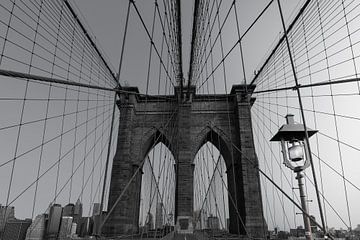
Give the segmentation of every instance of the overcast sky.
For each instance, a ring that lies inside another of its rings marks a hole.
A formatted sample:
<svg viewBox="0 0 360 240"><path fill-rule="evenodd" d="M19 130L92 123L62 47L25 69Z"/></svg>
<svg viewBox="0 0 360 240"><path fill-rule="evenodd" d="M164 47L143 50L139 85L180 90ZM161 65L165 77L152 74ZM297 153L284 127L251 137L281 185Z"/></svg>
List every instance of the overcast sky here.
<svg viewBox="0 0 360 240"><path fill-rule="evenodd" d="M115 68L118 66L120 48L122 40L123 27L127 1L107 1L106 4L98 1L78 0L76 2L94 33L97 40L103 48ZM279 13L275 1L260 20L243 40L245 67L247 82L254 77L254 70L258 70L271 49L281 36L282 31ZM284 176L279 171L282 160L275 161L264 141L268 141L276 130L276 126L270 122L276 119L266 119L264 112L267 106L264 99L260 96L254 112L255 140L261 167L279 183L285 181ZM145 76L146 62L140 61L140 47L148 50L149 44L140 29L139 22L134 19L129 24L130 29L126 46L125 56L131 58L128 65L125 61L121 81L127 81L130 85L138 86L144 93ZM266 214L269 226L286 226L286 221L300 225L302 221L301 215L292 216L291 212L298 211L293 209L290 204L286 204L283 211L280 203L283 198L276 194L271 184L262 181L263 186L267 189L263 194L269 197L264 197ZM181 1L182 10L183 72L186 79L189 66L190 43L191 37L193 1ZM323 167L323 174L326 186L325 191L332 203L338 210L343 219L347 222L346 206L343 193L339 196L332 188L344 189L342 180L328 169ZM266 5L269 1L250 1L242 0L236 2L240 20L240 31L243 32L250 25L257 15ZM224 89L224 85L221 74L216 75L219 83L215 83L218 92L229 91L232 84L243 83L243 75L239 63L239 54L237 53L226 62L228 71L228 89ZM231 16L223 31L224 48L229 49L237 38L235 28L234 16ZM301 6L304 1L281 1L287 26ZM359 156L356 152L345 152L348 157L345 166L347 175L354 183L359 182L358 172L351 167ZM352 209L353 226L360 222L359 207L355 200L359 198L359 192L353 188L348 187ZM136 1L148 27L150 30L153 8L153 1ZM342 124L340 119L342 138L347 142L355 144L356 140L349 130L349 126L359 130L357 123L347 124ZM334 126L331 119L318 116L318 127L322 132L329 133L334 137ZM327 153L323 151L324 156L340 173L339 153L335 150ZM326 211L330 227L345 227L333 211ZM350 108L342 100L337 98L336 109L347 115L358 116L358 111L349 113ZM314 191L309 188L310 210L319 220L317 206ZM330 99L317 99L317 109L330 112ZM321 139L320 148L327 149L333 145L332 149L337 149L335 144L326 139ZM282 110L279 115L284 116L288 111L297 115L297 121L300 121L300 111L292 109ZM225 0L220 17L224 20L225 10L232 1ZM288 181L295 181L294 176L289 170L285 169ZM278 213L282 211L289 212L290 218L285 220L284 214ZM314 120L309 113L310 126L314 128ZM295 97L288 103L299 106ZM329 94L328 89L322 91L321 88L317 94ZM270 127L272 133L266 133L266 127ZM283 124L284 120L280 118L278 127ZM350 87L342 92L350 92L352 87ZM268 107L272 112L277 110L273 107ZM261 151L261 146L267 149ZM310 93L304 89L305 94ZM309 100L304 102L309 105ZM343 73L347 71L345 66ZM221 59L218 54L217 60ZM271 146L277 148L276 144Z"/></svg>
<svg viewBox="0 0 360 240"><path fill-rule="evenodd" d="M115 74L118 68L124 32L124 25L128 2L124 0L72 0L75 10L80 14L80 18L103 53ZM266 13L243 40L243 45L246 77L248 82L254 77L254 70L258 70L271 49L281 36L281 23L275 0ZM150 42L133 8L130 16L128 33L125 46L123 67L120 77L120 83L139 87L140 91L145 94ZM278 183L284 179L277 162L270 162L269 157L273 161L270 149L279 147L273 145L265 150L261 148L267 145L272 133L284 122L281 118L277 126L273 122L280 118L266 118L279 109L270 107L270 94L268 99L259 96L253 112L255 142L260 163L267 173L273 174ZM181 1L182 18L183 72L186 81L189 68L191 31L192 27L193 0ZM227 61L227 89L225 89L221 70L215 74L217 80L215 84L216 92L221 93L228 92L233 84L243 83L244 79L240 62L239 53L235 52ZM285 223L284 214L276 213L283 211L278 195L274 192L269 183L262 182L264 189L263 194L269 194L269 199L265 199L265 212L270 227L278 226L287 228ZM326 168L324 171L326 187L325 192L333 202L343 218L347 218L341 178ZM240 31L243 33L269 1L264 0L251 1L247 0L238 0L236 4L239 16ZM37 164L39 152L26 155L27 162L23 164L17 164L18 170L14 187L17 193L23 189L36 175L36 168L29 168ZM358 164L359 153L353 149L346 148L345 156L347 161L345 168L349 179L356 183L360 182L360 176ZM24 127L23 143L19 145L25 150L41 140L43 122L38 126ZM19 120L20 103L2 102L1 109L8 114L1 118L1 126L6 126ZM353 132L360 132L360 125L342 120L338 122L342 130L340 135L341 139L359 146L356 136ZM16 128L0 136L2 156L5 160L11 159L16 135ZM337 149L336 141L323 140L320 149L325 149L324 158L336 166L336 171L341 171ZM238 37L235 29L236 23L232 14L223 30L224 49L229 50ZM154 10L154 1L148 0L137 0L136 3L148 29L150 29ZM16 96L22 98L24 84L8 80L3 83L0 93L2 97ZM16 202L16 216L20 218L30 217L31 200L33 199L33 190ZM287 26L304 1L290 0L283 0L282 4ZM353 227L360 221L358 200L360 196L356 189L349 187L352 210ZM347 104L344 99L340 99L337 108L337 113L351 116L360 117L360 112ZM42 102L27 110L25 119L30 121L43 116L45 104ZM319 118L319 130L334 137L333 118ZM10 168L0 169L1 204L5 203L5 191ZM47 97L47 87L35 85L29 92L29 97ZM40 186L40 196L45 196L49 191L53 192L52 186L46 183L54 181L54 172L51 176L45 179ZM157 71L152 71L150 75L149 94L157 94ZM328 210L329 226L344 227L344 225L334 213ZM106 112L105 116L110 116L112 97L108 95L102 99L105 104L102 110ZM318 100L319 109L331 113L330 99ZM43 197L39 202L36 212L40 212L45 209L51 198ZM310 205L310 211L317 215L317 208L313 191L309 190L309 198L313 201ZM233 0L223 0L223 7L220 12L220 19L224 19L226 11ZM52 159L54 151L58 152L57 143L47 148L47 159ZM60 122L50 122L48 128L56 129L50 135L59 134ZM62 113L62 101L49 107L57 114ZM161 41L159 27L154 33L155 45ZM23 56L21 52L17 52L8 46L9 55ZM151 68L158 69L158 59L154 54ZM309 127L315 128L315 121L309 112ZM217 63L220 59L219 48L213 50ZM71 164L62 165L64 172L70 173ZM61 98L64 92L54 90L52 94ZM286 168L286 175L293 181L295 176ZM291 216L300 225L302 220L300 215ZM70 147L73 140L71 135L64 140ZM284 209L292 215L293 209L289 203ZM63 204L67 204L67 195L58 200ZM289 108L279 112L281 116L288 114ZM290 110L297 115L298 122L300 113L297 109ZM169 93L162 85L160 94ZM3 61L1 68L7 69L7 62ZM347 92L351 89L355 89L354 85L348 85ZM346 72L347 68L343 68L334 72ZM290 102L297 106L296 99L292 98ZM341 198L334 189L341 189ZM5 34L5 29L2 24L1 34ZM76 181L81 183L81 176L77 176ZM69 125L76 120L70 117ZM68 97L77 98L73 92ZM97 129L96 134L101 134L102 129ZM308 97L304 104L311 104ZM328 92L321 91L316 94L327 94ZM77 196L73 196L71 201L75 202ZM88 149L82 146L79 152ZM86 99L87 95L83 94L80 98ZM89 130L97 124L91 123ZM87 165L87 171L91 171L91 166ZM74 106L66 111L74 111ZM88 118L83 115L79 120ZM203 87L199 92L206 92ZM99 147L95 153L101 152ZM85 212L91 212L88 207ZM94 142L93 136L89 141ZM86 104L79 107L86 108ZM101 171L97 171L98 178ZM15 70L22 71L21 67ZM270 132L265 128L270 127Z"/></svg>
<svg viewBox="0 0 360 240"><path fill-rule="evenodd" d="M127 7L127 1L108 0L101 2L94 0L79 0L74 1L81 11L84 18L92 30L101 47L109 58L111 63L117 71L119 62ZM271 46L278 40L281 29L281 23L276 4L272 4L264 16L244 40L243 46L245 57L247 73L250 80L253 76L253 72L261 63L267 52L271 50ZM146 72L146 65L142 66L141 64L146 64L146 59L140 59L145 54L138 49L149 49L149 41L134 11L132 11L130 16L128 36L125 51L125 60L123 72L122 81L126 81L131 85L135 85L141 88L145 82L140 80L146 75L141 69ZM183 54L183 72L186 79L189 68L190 52L190 46L192 26L193 1L181 1ZM258 15L264 8L268 2L264 0L256 1L244 1L237 1L237 5L240 22L240 29L242 33L248 28ZM154 8L154 1L139 0L136 3L147 25L148 29L151 29L151 21ZM235 20L232 14L224 29L225 33L224 35L225 49L229 49L232 45L235 38L234 34ZM295 14L303 1L283 1L285 19L288 19ZM220 13L221 19L223 19L231 1L229 0L224 0L222 6ZM233 76L229 79L230 85L238 83L243 80L241 76ZM132 63L136 63L136 67L126 63L127 59ZM234 63L234 68L237 68L236 63ZM230 34L228 38L226 34ZM137 71L133 71L134 67Z"/></svg>

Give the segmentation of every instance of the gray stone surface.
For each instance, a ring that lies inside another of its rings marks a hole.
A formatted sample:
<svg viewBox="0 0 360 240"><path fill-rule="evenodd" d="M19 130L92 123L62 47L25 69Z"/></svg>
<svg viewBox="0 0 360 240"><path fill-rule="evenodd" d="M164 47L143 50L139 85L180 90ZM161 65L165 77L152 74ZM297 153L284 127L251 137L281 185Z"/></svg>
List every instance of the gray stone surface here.
<svg viewBox="0 0 360 240"><path fill-rule="evenodd" d="M179 101L178 89L175 89L175 95L146 98L137 94L137 88L128 88L135 93L121 94L118 103L120 114L117 149L114 159L112 169L108 209L111 208L133 175L137 172L136 176L104 226L103 233L108 236L137 233L138 229L139 210L140 206L141 175L141 163L148 153L157 143L162 142L170 149L176 161L177 182L175 193L175 219L186 217L192 218L193 212L193 162L196 154L203 144L209 141L217 147L224 158L227 168L228 183L230 192L229 201L230 222L229 232L239 234L246 234L256 237L263 236L265 226L262 209L262 203L258 170L254 167L259 164L255 153L251 123L251 117L250 108L253 101L246 92L254 90L252 86L235 85L229 95L196 95L193 87L186 101Z"/></svg>

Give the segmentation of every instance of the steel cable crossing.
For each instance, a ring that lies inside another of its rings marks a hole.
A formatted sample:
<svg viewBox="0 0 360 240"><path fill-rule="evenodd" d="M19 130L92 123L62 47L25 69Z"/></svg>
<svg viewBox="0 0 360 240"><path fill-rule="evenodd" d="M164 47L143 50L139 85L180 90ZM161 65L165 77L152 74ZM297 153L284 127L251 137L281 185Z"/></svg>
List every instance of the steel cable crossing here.
<svg viewBox="0 0 360 240"><path fill-rule="evenodd" d="M93 191L95 183L94 179L101 182L104 167L100 167L99 171L94 171L97 164L104 159L104 148L110 140L105 132L110 132L111 108L114 104L112 99L113 91L108 92L98 89L93 90L89 88L85 90L66 83L73 81L83 84L89 83L101 87L114 89L117 85L111 70L92 40L79 21L68 2L64 1L46 3L42 1L35 2L17 1L6 1L1 3L1 29L6 29L6 33L2 36L0 64L2 71L9 73L8 70L15 69L31 78L21 76L23 81L14 86L11 74L2 74L1 80L5 91L15 87L12 101L17 101L22 107L20 120L18 124L9 125L5 120L2 124L2 136L11 133L11 129L17 130L16 148L12 159L1 163L2 171L8 171L7 163L12 163L10 180L7 195L5 191L1 196L7 196L6 207L16 202L31 211L32 216L46 211L48 204L75 201L71 195L76 191L77 198L85 202L84 195L85 191L90 194L87 209L91 211L93 203L99 201L99 190ZM43 102L45 107L44 111L34 115L30 112L40 107L33 103L34 96L38 96L37 102ZM38 82L35 76L50 79L54 77L62 78L62 82ZM43 134L40 139L35 136L29 141L29 129L33 129ZM35 178L31 179L34 175L29 167L29 163L36 166ZM44 182L48 182L53 190L44 190ZM82 183L71 188L73 180ZM50 157L51 152L58 152L58 157ZM23 172L27 167L29 171L26 177ZM32 206L28 206L24 201L31 202ZM38 163L30 163L38 158ZM33 191L33 201L28 201L31 197ZM28 160L19 162L20 158ZM69 172L69 164L73 166ZM57 125L62 127L53 129ZM91 185L88 178L92 178ZM25 141L31 143L24 145ZM44 197L45 192L50 193ZM13 106L17 109L18 104ZM37 198L40 193L41 199Z"/></svg>
<svg viewBox="0 0 360 240"><path fill-rule="evenodd" d="M335 223L333 215L347 228L352 229L351 200L358 195L357 177L353 175L347 176L345 171L350 171L349 154L359 148L355 140L344 126L345 120L354 126L358 125L359 112L347 111L344 107L345 101L356 101L358 96L358 73L357 69L359 42L358 27L355 23L360 15L359 4L355 1L306 1L289 26L287 32L292 53L296 72L298 76L299 84L295 84L286 47L285 36L282 36L268 58L255 74L251 84L257 85L253 95L257 100L252 108L256 149L263 171L274 180L283 181L284 176L291 181L288 187L284 186L295 197L292 177L282 169L281 162L280 148L267 142L282 124L285 114L291 112L300 114L304 110L312 126L320 130L318 135L311 142L315 149L312 153L317 160L316 171L320 172L320 187L319 194L324 206L326 229L329 225L329 214ZM240 66L244 68L244 62L241 43L247 36L240 35L233 40L234 45L226 45L228 51L221 55L221 36L231 21L229 15L231 11L235 12L234 7L235 2L215 6L207 1L195 1L194 20L190 60L189 85L196 84L199 92L206 94L215 93L215 89L219 89L219 79L215 80L214 75L219 78L218 72L225 71L222 65L233 55L238 54ZM329 177L330 172L336 173L336 181L341 181L343 185L344 197L335 202L333 195L327 196L325 183ZM273 189L271 202L264 203L266 209L274 208L274 196L277 195L279 199L285 229L285 220L289 223L283 198ZM334 159L329 157L325 150L327 142L338 146L335 152L340 156L338 162ZM305 107L300 107L294 99L298 97L292 90L301 89ZM326 115L333 118L334 132L324 123ZM277 160L280 171L273 175L272 160ZM213 27L219 13L222 13L222 22L217 28ZM270 213L271 220L275 226L279 226L279 218ZM309 185L307 190L310 198L314 196L314 190ZM201 198L206 202L210 197L200 191ZM295 227L297 223L295 210L292 211ZM236 45L240 45L240 51L234 54ZM267 11L272 2L270 2L261 14ZM270 179L266 178L261 181L265 184ZM327 101L332 109L325 108ZM244 75L245 82L251 77ZM341 156L348 156L346 162ZM231 28L239 27L239 22ZM317 212L316 207L312 207L313 212ZM246 69L241 73L252 72ZM269 167L267 160L272 159ZM221 12L219 7L225 5ZM344 206L346 211L339 210ZM256 20L251 26L257 25ZM355 161L353 154L351 162ZM321 31L325 32L321 38ZM226 85L226 75L224 79ZM210 80L214 83L209 84Z"/></svg>
<svg viewBox="0 0 360 240"><path fill-rule="evenodd" d="M7 119L0 124L2 136L17 131L15 142L16 149L9 147L10 152L15 151L12 158L5 156L0 166L1 170L11 172L7 193L0 194L8 199L1 199L6 208L12 203L19 207L33 193L32 207L28 206L32 216L43 213L56 203L74 203L78 198L84 205L84 212L91 216L93 204L101 202L100 209L106 209L107 189L110 181L106 178L116 146L116 134L119 116L116 106L117 94L128 93L120 84L122 73L121 64L127 58L124 51L127 30L125 29L118 74L115 74L109 62L94 40L93 34L83 25L82 20L74 8L74 3L65 0L52 2L40 1L30 2L19 0L1 2L0 28L2 32L0 39L1 54L0 61L1 80L7 90L16 87L17 91L8 96L1 90L1 102L21 109L21 117L17 125ZM150 41L151 48L156 54L160 64L155 68L150 64L146 83L150 85L150 71L159 70L157 95L162 94L158 99L166 99L166 95L171 95L173 85L182 85L180 5L178 1L164 1L154 4L158 28L162 30L161 51L157 40L145 33L149 33L135 2L129 1L128 13L138 17L143 22L139 26ZM158 193L156 202L163 202L164 217L169 224L173 224L169 217L174 210L174 174L169 149L160 154L161 160L156 184ZM35 177L29 172L28 179L19 184L23 169L32 159L37 160ZM24 145L24 141L28 141L27 131L32 128L42 133L39 143L36 138ZM30 113L41 106L45 107L44 111L36 115ZM50 191L44 190L44 181L48 181L48 186L54 189ZM174 126L165 125L160 127L171 132ZM56 152L57 156L50 159L50 152ZM145 94L135 94L147 98L150 91ZM151 204L155 195L149 198ZM172 133L172 138L176 138L176 133ZM52 194L45 197L47 191ZM35 227L40 222L33 222ZM154 168L150 172L154 176ZM28 160L22 162L20 158ZM168 116L164 115L165 121Z"/></svg>
<svg viewBox="0 0 360 240"><path fill-rule="evenodd" d="M356 20L359 10L358 5L355 1L347 2L344 6L341 2L329 1L311 1L298 20L293 26L293 30L288 32L296 67L300 82L299 89L306 93L305 97L311 100L310 105L307 101L303 109L293 100L294 94L288 90L279 90L283 87L293 85L293 80L289 72L289 61L285 54L280 53L285 52L284 43L280 43L278 48L271 56L254 80L257 85L257 104L271 112L270 117L267 121L271 124L271 118L276 119L285 115L284 111L298 110L313 113L305 116L315 123L315 128L320 128L320 132L315 141L316 151L315 156L325 155L320 149L324 149L324 136L334 135L326 129L321 129L320 121L324 124L322 115L333 116L335 136L330 138L337 143L341 169L334 172L342 172L343 185L347 219L347 224L340 218L346 227L351 228L351 216L349 208L349 192L346 187L349 182L345 174L341 155L349 151L340 146L344 142L336 132L344 131L343 127L335 123L344 119L351 119L356 122L357 114L343 114L336 106L340 104L340 96L355 96L352 100L356 101L356 93L355 88L347 88L346 83L358 85L358 80L346 81L350 78L358 76L356 66L342 67L343 71L333 71L345 64L354 64L357 57L354 53L357 48L357 28L348 28L352 21ZM325 167L332 165L332 171L336 169L329 161L324 162L319 160L318 166L321 176L321 194L325 204L325 197L323 181L326 177L323 173ZM333 110L324 111L319 104L321 98L323 103L328 101ZM356 150L355 141L347 145ZM270 131L266 136L271 136L274 132ZM285 55L285 64L279 65L283 61ZM326 29L326 35L321 34L325 31L320 29ZM332 63L328 62L330 54ZM348 137L343 132L342 137ZM336 92L330 90L337 88ZM353 181L349 183L354 186ZM347 17L351 12L351 17ZM320 68L319 64L324 64ZM284 113L279 114L279 110ZM334 63L335 55L337 58ZM298 87L294 86L293 90ZM338 72L338 76L334 77ZM256 110L261 112L264 110Z"/></svg>
<svg viewBox="0 0 360 240"><path fill-rule="evenodd" d="M126 54L121 53L118 73L114 74L112 69L69 1L38 1L8 0L1 3L0 72L5 91L1 91L0 103L7 105L1 111L8 111L12 105L17 111L16 125L10 117L1 122L0 131L3 137L12 136L6 146L8 153L0 164L0 171L9 175L9 182L1 200L6 206L32 197L31 215L45 211L48 203L69 203L79 199L90 202L87 208L89 215L94 201L101 202L101 209L106 208L105 200L109 183L106 177L115 149L118 112L115 107L116 93L125 93L120 84L123 75L122 62L127 60ZM355 24L360 15L360 4L355 1L324 1L312 0L305 3L253 78L251 84L257 85L253 95L257 99L251 108L253 123L254 141L260 165L261 180L265 197L266 221L276 227L282 221L283 229L297 227L296 209L284 202L284 195L298 208L291 175L281 168L281 156L279 146L267 142L282 124L284 115L290 112L305 116L310 126L319 129L319 134L311 142L313 149L312 155L316 158L315 168L320 174L320 190L316 192L308 183L307 191L310 198L319 193L325 212L324 231L335 222L333 215L351 230L353 222L357 220L352 211L351 200L360 193L356 177L349 174L354 163L354 155L360 148L346 126L349 122L355 128L359 125L360 113L347 110L345 101L356 101L359 95L358 67L359 55L359 27ZM274 1L269 2L245 31L241 35L242 24L238 17L238 2L195 0L188 86L196 85L197 91L204 94L219 93L219 86L225 87L225 94L229 89L229 61L237 53L237 61L241 66L244 84L251 78L245 64L247 57L243 50L243 42L264 14L268 12ZM153 21L151 27L144 21L140 5L130 0L127 13L136 18L149 46L147 72L143 82L146 87L143 96L147 103L151 98L151 93L171 95L173 86L183 86L182 63L180 1L155 1L153 8ZM222 228L226 228L227 195L231 204L237 204L236 196L231 196L228 192L222 156L213 149L222 147L205 144L195 159L196 163L194 187L199 194L194 197L195 205L200 206L199 220L211 214L219 218ZM174 204L175 173L171 165L174 161L169 149L153 144L154 150L141 162L129 184L142 169L149 178L143 184L149 191L144 195L147 216L138 220L148 222L155 204L161 204L169 224L174 224L170 219ZM326 184L331 174L336 174L345 197L337 202ZM177 137L176 127L172 121L176 108L171 115L163 115L166 125L158 127L169 132L173 139ZM22 172L21 167L32 161L36 172L29 172L26 185L19 183ZM232 44L224 41L226 29L231 21L237 23L233 25L236 36ZM44 193L44 181L54 182L51 195L41 202L37 196ZM301 89L304 106L295 101ZM126 47L125 41L127 30L124 30L122 52ZM163 142L164 135L155 137L154 142ZM238 212L238 226L244 225ZM152 64L154 55L159 65ZM56 157L51 157L48 152L56 152ZM38 131L40 135L31 135L31 131ZM317 213L317 207L310 207L311 211ZM294 217L294 226L290 224L290 217ZM282 209L277 214L270 209ZM297 118L298 122L303 122L305 118ZM7 93L10 88L17 91ZM209 237L216 237L212 231ZM158 154L160 161L155 163ZM30 135L33 141L27 141Z"/></svg>

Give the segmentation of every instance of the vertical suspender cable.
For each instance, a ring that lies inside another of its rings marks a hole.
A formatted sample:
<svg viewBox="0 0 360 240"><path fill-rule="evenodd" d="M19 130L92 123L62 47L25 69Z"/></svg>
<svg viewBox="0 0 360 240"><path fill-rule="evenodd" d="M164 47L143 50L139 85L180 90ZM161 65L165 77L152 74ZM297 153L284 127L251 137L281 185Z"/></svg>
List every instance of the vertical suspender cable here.
<svg viewBox="0 0 360 240"><path fill-rule="evenodd" d="M108 144L107 159L106 157L105 170L101 197L100 210L100 222L102 222L102 213L104 205L105 193L107 178L109 163L111 147L111 143L113 131L114 122L116 107L116 98L117 94L115 92L114 94L114 100L113 106L111 123L109 140ZM120 82L120 73L122 66L124 50L125 43L127 32L129 16L130 8L131 1L129 0L127 11L125 26L124 34L123 36L123 40L120 58L118 74L116 75L118 87L120 87L119 80ZM103 224L99 227L97 234L101 235L101 228Z"/></svg>
<svg viewBox="0 0 360 240"><path fill-rule="evenodd" d="M301 96L300 89L296 86L300 86L299 85L296 72L295 67L292 56L288 38L287 31L285 25L284 19L280 2L280 0L277 0L280 15L284 33L284 35L291 64L293 75L295 81L297 94L303 122L305 135L305 140L308 150L309 153L311 153L311 149L309 139L306 123L304 111ZM311 164L311 168L316 192L317 199L320 215L323 228L324 232L324 234L327 234L327 231L321 203L318 186L317 182L315 169L312 157L312 154L309 154L309 159Z"/></svg>

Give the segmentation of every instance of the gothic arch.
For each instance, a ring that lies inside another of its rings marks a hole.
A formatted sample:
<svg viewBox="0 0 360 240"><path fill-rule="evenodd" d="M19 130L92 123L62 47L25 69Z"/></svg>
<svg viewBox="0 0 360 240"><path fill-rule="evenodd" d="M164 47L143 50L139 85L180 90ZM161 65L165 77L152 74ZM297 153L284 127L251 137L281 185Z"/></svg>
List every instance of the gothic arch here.
<svg viewBox="0 0 360 240"><path fill-rule="evenodd" d="M195 157L195 156L200 149L205 143L209 141L211 143L218 149L220 153L224 158L227 168L231 163L232 154L231 152L232 148L231 145L231 141L226 134L218 129L214 128L210 126L207 126L201 130L197 136L197 137L195 141L195 146L193 157L193 162Z"/></svg>
<svg viewBox="0 0 360 240"><path fill-rule="evenodd" d="M170 150L176 161L175 212L176 229L182 232L193 231L192 221L193 213L193 195L194 191L193 182L194 168L193 161L199 149L209 140L217 148L225 161L228 173L227 178L233 180L227 182L232 196L237 196L235 200L236 204L229 204L229 233L242 234L248 233L252 236L261 237L265 231L263 221L259 175L256 168L244 159L257 163L252 133L250 105L246 100L249 88L253 90L254 86L234 85L229 95L213 95L204 97L195 93L195 87L183 90L192 95L191 100L186 102L179 101L179 89L175 88L175 94L159 98L154 97L150 103L138 95L139 91L133 88L126 89L131 92L129 98L121 98L122 102L118 105L120 113L117 149L113 162L111 177L108 206L115 207L102 231L108 236L115 236L138 231L139 207L139 196L141 181L141 173L139 172L131 184L127 185L141 163L154 146L161 142ZM117 203L115 202L126 186L129 186L122 199ZM171 119L171 130L162 129L161 126L166 126ZM174 119L164 118L164 114L169 116L175 113ZM175 139L170 138L174 129ZM238 215L240 215L243 225L239 222ZM176 113L173 106L177 106ZM131 210L135 209L135 215Z"/></svg>
<svg viewBox="0 0 360 240"><path fill-rule="evenodd" d="M199 132L196 139L196 145L194 159L195 161L195 156L202 146L207 142L212 143L217 149L222 156L226 165L227 179L228 187L227 185L228 195L228 207L230 223L228 227L231 233L240 233L244 234L246 230L245 229L241 222L245 222L246 212L244 202L244 190L242 186L244 181L242 171L242 167L241 165L242 161L241 157L239 153L231 144L239 144L235 139L231 139L221 128L208 125Z"/></svg>
<svg viewBox="0 0 360 240"><path fill-rule="evenodd" d="M140 157L140 161L142 161L148 154L158 143L162 143L170 150L171 154L175 157L175 151L174 146L166 135L167 134L163 133L159 128L153 127L147 131L144 135L143 137L144 141L142 147L142 153Z"/></svg>

